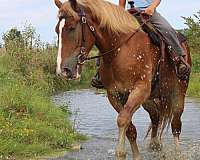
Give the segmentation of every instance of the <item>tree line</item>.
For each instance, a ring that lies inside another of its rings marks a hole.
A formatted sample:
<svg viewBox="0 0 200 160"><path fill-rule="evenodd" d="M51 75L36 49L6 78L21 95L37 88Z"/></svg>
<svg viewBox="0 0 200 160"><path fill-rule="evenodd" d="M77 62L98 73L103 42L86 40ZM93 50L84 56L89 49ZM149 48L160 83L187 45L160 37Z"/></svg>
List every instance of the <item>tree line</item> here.
<svg viewBox="0 0 200 160"><path fill-rule="evenodd" d="M45 42L45 43L41 41L40 36L36 31L36 29L30 24L26 25L25 25L21 32L17 28L13 28L8 31L5 33L4 33L2 38L5 45L0 44L1 49L4 46L5 48L12 47L12 45L19 47L30 48L28 49L37 48L46 48L50 46L56 46L56 42L52 42L54 43L52 44ZM188 38L189 44L194 54L199 54L200 50L199 51L200 41L200 11L190 17L181 17L184 19L185 23L187 26L188 27L182 30L182 31L187 38Z"/></svg>
<svg viewBox="0 0 200 160"><path fill-rule="evenodd" d="M35 27L31 24L26 24L21 31L19 30L15 27L9 30L5 33L4 33L2 37L3 41L4 44L0 44L0 48L5 47L3 48L9 49L19 47L17 48L34 49L46 49L50 47L56 47L56 42L51 43L51 44L47 42L42 42L40 36L41 35L37 33Z"/></svg>

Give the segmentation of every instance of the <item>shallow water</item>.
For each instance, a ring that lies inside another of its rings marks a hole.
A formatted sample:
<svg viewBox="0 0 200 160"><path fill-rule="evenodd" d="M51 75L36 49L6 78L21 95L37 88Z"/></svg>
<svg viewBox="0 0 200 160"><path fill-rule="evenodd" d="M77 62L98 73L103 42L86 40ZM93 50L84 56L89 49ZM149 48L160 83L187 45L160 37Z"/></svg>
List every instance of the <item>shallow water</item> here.
<svg viewBox="0 0 200 160"><path fill-rule="evenodd" d="M76 152L66 153L65 157L56 158L56 160L114 160L114 151L117 141L118 130L116 123L117 114L116 113L108 101L106 95L102 94L98 94L91 90L80 90L76 91L67 92L54 96L53 99L57 105L64 105L69 104L71 110L74 115L70 118L75 122L77 130L82 133L87 135L91 138L82 144L83 150ZM181 159L190 160L199 160L200 158L200 99L187 98L185 104L185 110L182 119L183 125L181 137L181 145L182 151L180 154L174 152L173 138L170 129L163 137L163 149L160 153L148 151L148 145L149 139L144 140L145 135L150 121L148 114L142 108L138 110L134 116L133 121L137 128L138 134L138 143L143 159L144 160L183 160ZM126 144L127 154L127 160L131 160L132 155L131 154L130 147L127 140Z"/></svg>

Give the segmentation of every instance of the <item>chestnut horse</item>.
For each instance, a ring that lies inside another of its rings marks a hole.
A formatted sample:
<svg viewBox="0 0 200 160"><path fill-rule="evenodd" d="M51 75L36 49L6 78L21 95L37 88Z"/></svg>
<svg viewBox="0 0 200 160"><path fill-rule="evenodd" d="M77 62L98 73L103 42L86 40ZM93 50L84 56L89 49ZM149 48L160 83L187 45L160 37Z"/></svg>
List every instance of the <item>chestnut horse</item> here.
<svg viewBox="0 0 200 160"><path fill-rule="evenodd" d="M177 150L179 147L179 136L181 132L181 116L184 109L184 100L188 84L188 80L184 81L178 79L175 73L173 64L167 54L161 57L160 49L152 43L146 33L142 31L141 27L135 18L122 8L106 1L100 0L72 0L63 3L58 0L54 1L59 10L58 15L59 21L56 27L56 31L58 35L57 75L74 80L80 78L81 68L94 44L97 46L101 54L101 63L99 71L102 82L107 92L108 98L113 107L118 113L117 123L119 130L119 135L118 144L116 148L116 159L125 159L126 155L125 148L125 136L127 136L132 149L134 159L141 159L138 147L136 142L137 132L132 120L132 116L138 109L142 105L149 114L151 121L151 137L150 146L153 148L160 148L159 137L166 126L170 123ZM189 50L185 41L183 45L187 54L187 61L191 65Z"/></svg>

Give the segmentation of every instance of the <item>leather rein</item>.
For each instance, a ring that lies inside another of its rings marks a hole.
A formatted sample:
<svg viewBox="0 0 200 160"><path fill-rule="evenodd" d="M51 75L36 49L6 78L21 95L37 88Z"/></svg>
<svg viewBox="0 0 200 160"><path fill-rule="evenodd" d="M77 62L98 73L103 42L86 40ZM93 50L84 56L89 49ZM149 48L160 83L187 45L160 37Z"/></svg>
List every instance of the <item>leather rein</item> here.
<svg viewBox="0 0 200 160"><path fill-rule="evenodd" d="M77 58L78 58L78 63L79 65L83 65L85 62L86 61L102 57L106 55L111 53L116 50L120 47L125 43L129 41L142 27L145 23L144 21L130 36L118 45L112 49L102 53L100 53L100 55L89 57L87 56L86 51L86 27L88 27L95 39L96 41L97 39L96 30L93 24L90 24L84 11L82 7L80 9L80 13L78 14L80 17L80 23L82 27L82 39L80 48L80 52Z"/></svg>

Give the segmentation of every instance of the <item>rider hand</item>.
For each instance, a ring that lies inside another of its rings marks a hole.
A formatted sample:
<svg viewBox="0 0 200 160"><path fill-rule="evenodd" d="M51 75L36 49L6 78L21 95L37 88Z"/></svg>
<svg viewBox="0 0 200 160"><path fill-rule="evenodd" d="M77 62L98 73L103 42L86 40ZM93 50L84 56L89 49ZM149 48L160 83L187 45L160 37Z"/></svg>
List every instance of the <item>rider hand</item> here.
<svg viewBox="0 0 200 160"><path fill-rule="evenodd" d="M154 6L151 6L147 7L144 11L147 15L152 16L155 10L155 7Z"/></svg>

